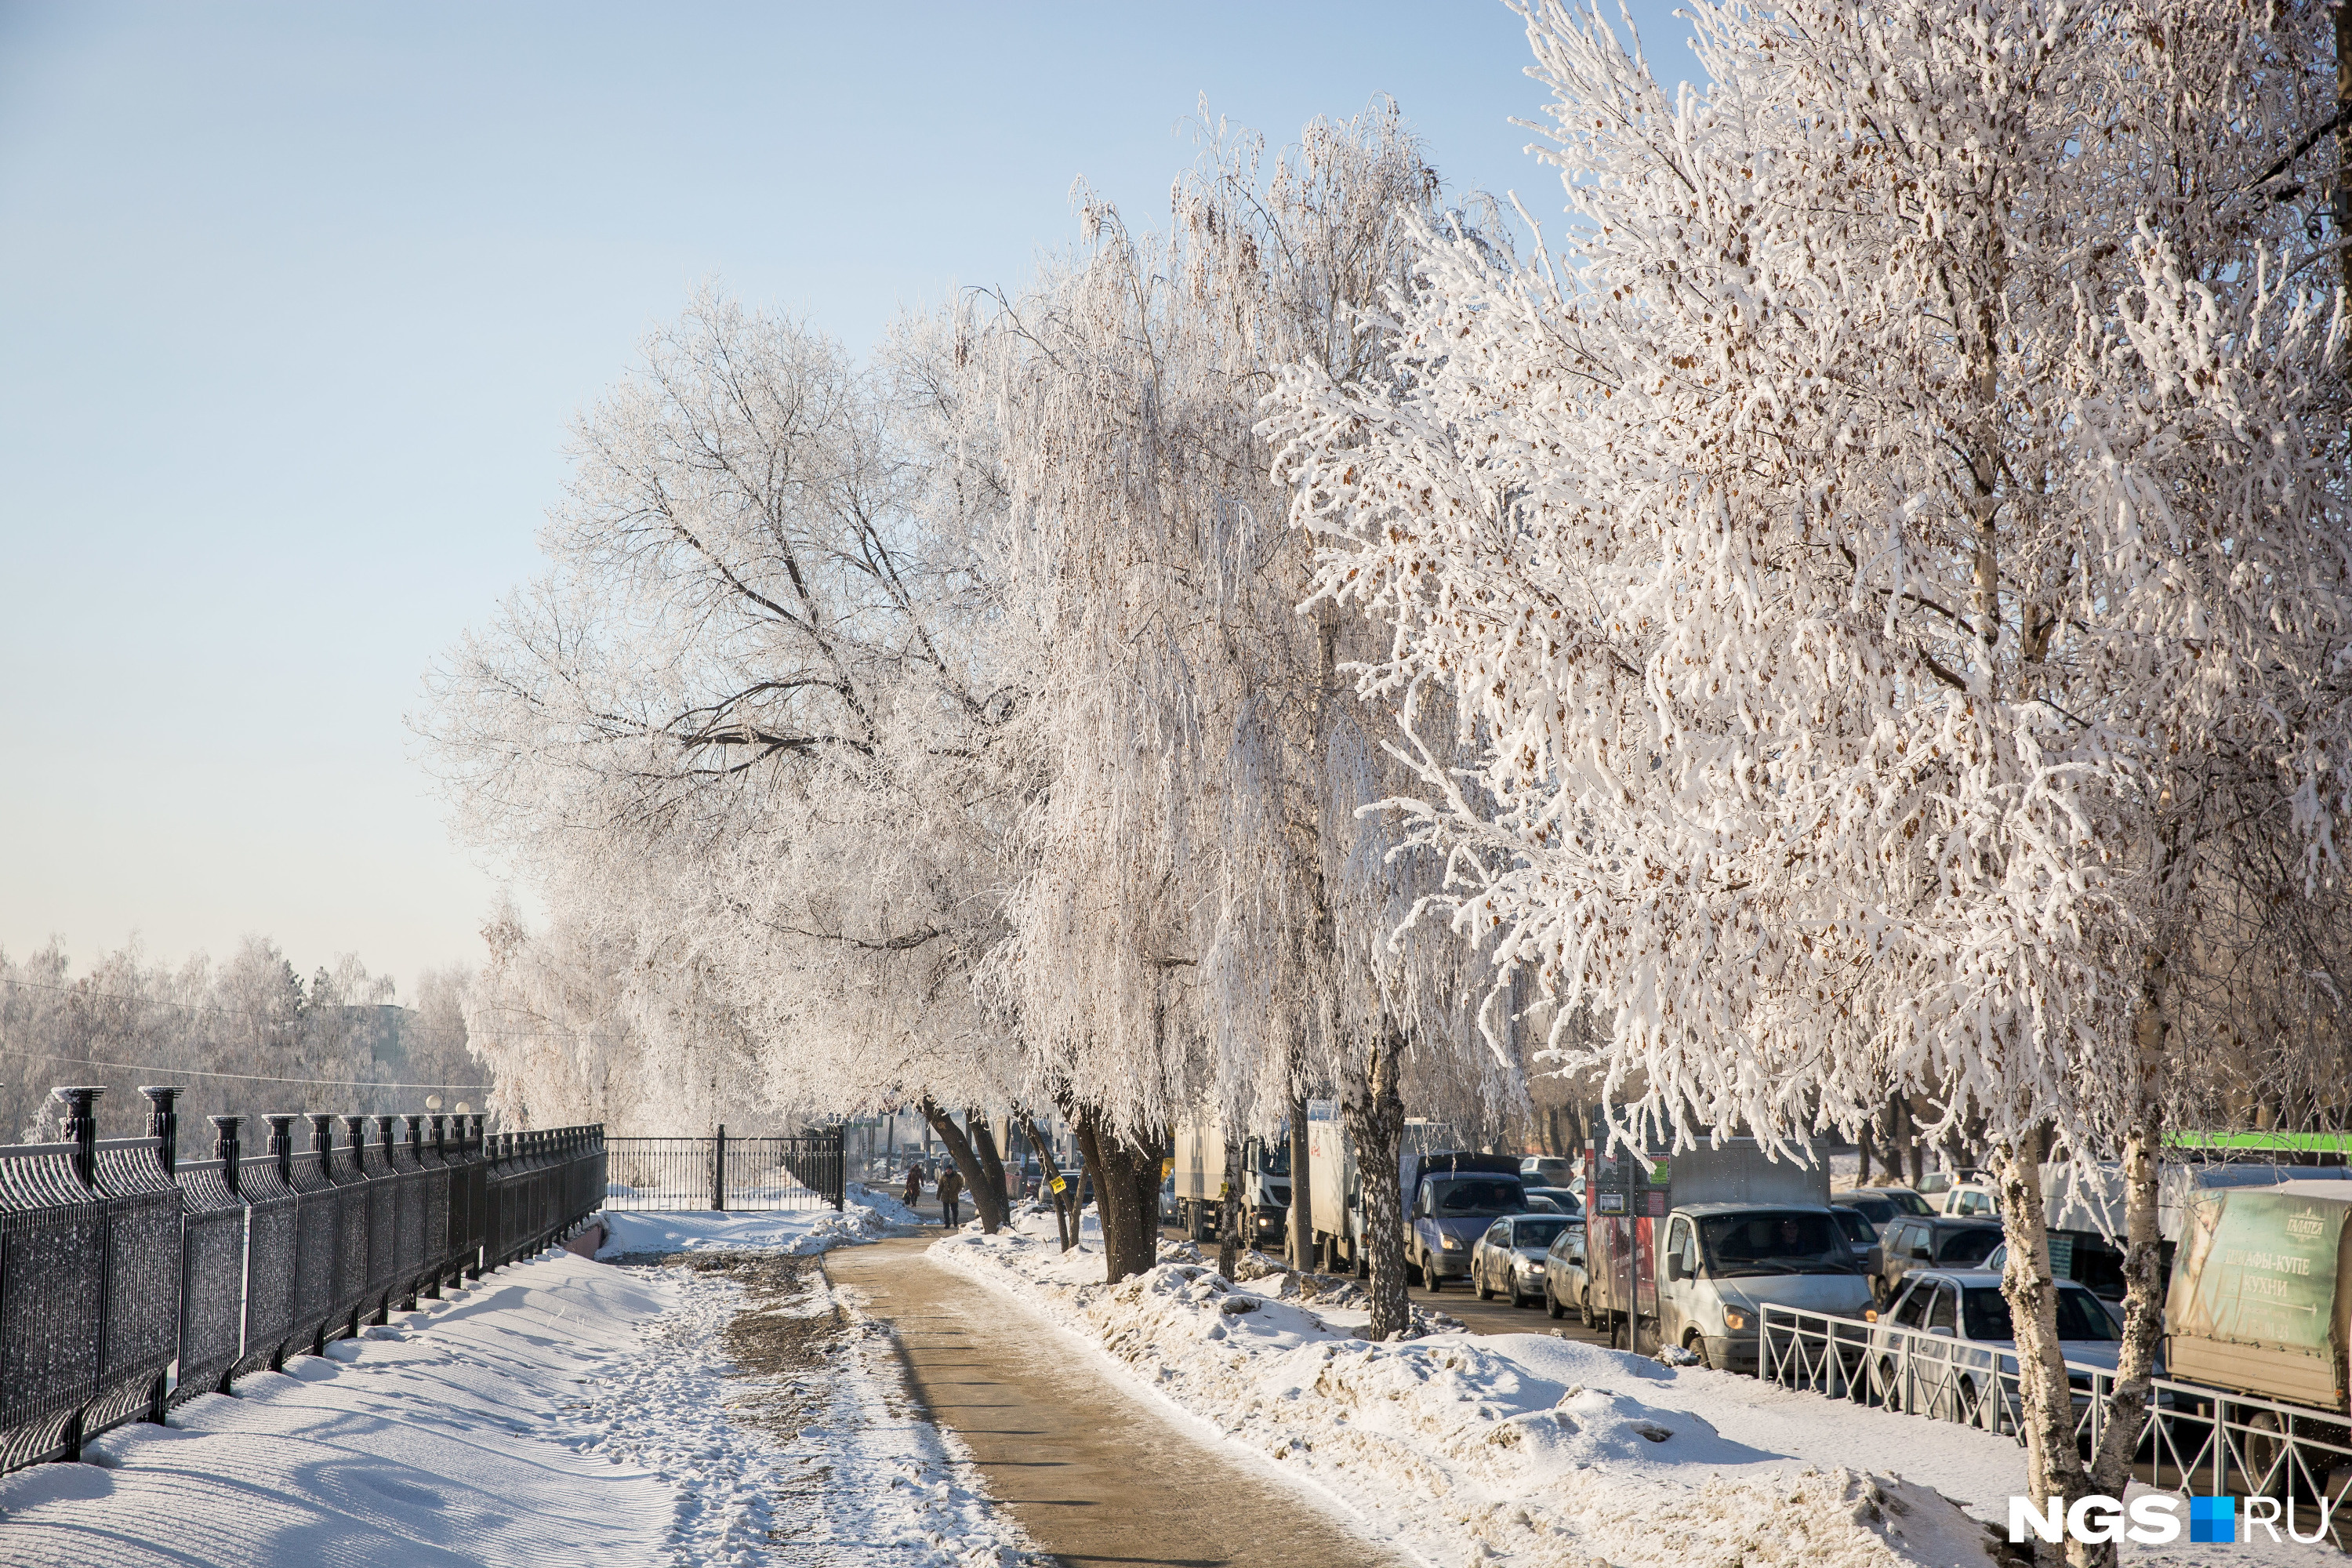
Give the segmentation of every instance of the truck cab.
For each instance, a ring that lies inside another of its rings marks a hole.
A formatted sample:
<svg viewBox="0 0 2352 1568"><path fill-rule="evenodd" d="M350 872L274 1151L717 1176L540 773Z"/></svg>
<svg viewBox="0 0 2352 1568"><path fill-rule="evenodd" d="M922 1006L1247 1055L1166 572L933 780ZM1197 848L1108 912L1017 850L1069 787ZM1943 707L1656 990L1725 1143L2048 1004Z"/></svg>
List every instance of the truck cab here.
<svg viewBox="0 0 2352 1568"><path fill-rule="evenodd" d="M1637 1352L1680 1347L1718 1368L1753 1371L1759 1360L1762 1307L1772 1304L1855 1316L1872 1303L1872 1289L1830 1206L1827 1170L1771 1154L1741 1138L1673 1152L1587 1147L1587 1281L1596 1325L1608 1327L1614 1345Z"/></svg>
<svg viewBox="0 0 2352 1568"><path fill-rule="evenodd" d="M1660 1343L1681 1346L1715 1368L1751 1373L1758 1367L1762 1308L1767 1304L1855 1316L1872 1302L1871 1283L1856 1263L1851 1243L1827 1205L1714 1203L1671 1210L1662 1253L1655 1334Z"/></svg>

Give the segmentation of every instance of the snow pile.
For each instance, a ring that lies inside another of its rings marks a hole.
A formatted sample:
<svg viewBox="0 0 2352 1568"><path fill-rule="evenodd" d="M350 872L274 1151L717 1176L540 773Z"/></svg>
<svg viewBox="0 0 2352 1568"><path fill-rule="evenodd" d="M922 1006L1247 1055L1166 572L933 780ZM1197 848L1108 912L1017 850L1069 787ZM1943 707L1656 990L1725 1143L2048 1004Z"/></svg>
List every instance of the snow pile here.
<svg viewBox="0 0 2352 1568"><path fill-rule="evenodd" d="M1867 1564L1984 1564L1983 1529L1928 1484L1867 1472L1892 1454L1915 1455L1932 1430L1915 1418L1851 1409L1704 1369L1680 1368L1540 1333L1477 1337L1454 1332L1381 1345L1356 1337L1362 1312L1307 1299L1299 1277L1278 1269L1242 1287L1181 1256L1114 1289L1102 1285L1099 1253L1061 1254L1050 1236L952 1237L931 1250L941 1262L1044 1307L1047 1317L1092 1340L1129 1378L1305 1485L1339 1499L1402 1546L1434 1563L1479 1563L1495 1553L1539 1568L1678 1568L1696 1563L1860 1568ZM1972 1494L2004 1509L2017 1450L1996 1437L1946 1428L1998 1458L2000 1491Z"/></svg>
<svg viewBox="0 0 2352 1568"><path fill-rule="evenodd" d="M736 1324L747 1285L729 1271L603 1267L556 1249L278 1373L241 1379L236 1396L204 1395L173 1411L171 1426L123 1426L88 1444L88 1463L42 1465L0 1479L0 1556L15 1568L271 1568L312 1562L360 1568L421 1563L695 1568L803 1560L803 1550L895 1568L989 1568L1023 1560L1024 1542L991 1512L961 1447L910 1415L893 1359L872 1326L832 1300L816 1270L754 1301L756 1318L817 1321L814 1336L783 1333L784 1354L761 1357Z"/></svg>
<svg viewBox="0 0 2352 1568"><path fill-rule="evenodd" d="M600 1260L654 1258L681 1254L754 1252L803 1256L823 1252L837 1246L861 1244L902 1232L908 1225L920 1225L919 1218L898 1219L877 1204L870 1194L838 1211L827 1208L775 1212L692 1210L653 1212L605 1212L599 1216L606 1227L606 1237L594 1255ZM888 1208L904 1212L893 1200Z"/></svg>
<svg viewBox="0 0 2352 1568"><path fill-rule="evenodd" d="M656 1476L544 1440L560 1409L600 1366L637 1349L636 1325L666 1309L666 1295L648 1282L562 1253L505 1272L328 1352L238 1382L236 1396L202 1395L173 1411L171 1426L122 1426L86 1445L87 1463L43 1465L0 1479L0 1530L9 1563L59 1568L163 1565L408 1564L425 1561L510 1564L660 1563L676 1499Z"/></svg>
<svg viewBox="0 0 2352 1568"><path fill-rule="evenodd" d="M930 1223L892 1192L853 1182L845 1190L850 1203L868 1208L886 1225L906 1227L924 1227Z"/></svg>

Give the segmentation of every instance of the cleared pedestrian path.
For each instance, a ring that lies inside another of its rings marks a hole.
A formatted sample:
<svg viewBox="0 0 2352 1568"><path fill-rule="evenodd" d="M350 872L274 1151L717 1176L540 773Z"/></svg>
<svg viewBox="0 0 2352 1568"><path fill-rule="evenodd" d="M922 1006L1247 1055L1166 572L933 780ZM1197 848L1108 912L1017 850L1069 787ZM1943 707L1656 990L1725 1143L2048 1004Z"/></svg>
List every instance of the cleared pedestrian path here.
<svg viewBox="0 0 2352 1568"><path fill-rule="evenodd" d="M1036 1542L1065 1563L1136 1568L1384 1568L1402 1560L1354 1533L1294 1490L1229 1458L1176 1428L1160 1407L1129 1394L1028 1308L923 1258L929 1237L831 1251L824 1262L834 1280L865 1293L868 1313L893 1325L908 1364L911 1384L935 1421L952 1428L971 1450L992 1489Z"/></svg>

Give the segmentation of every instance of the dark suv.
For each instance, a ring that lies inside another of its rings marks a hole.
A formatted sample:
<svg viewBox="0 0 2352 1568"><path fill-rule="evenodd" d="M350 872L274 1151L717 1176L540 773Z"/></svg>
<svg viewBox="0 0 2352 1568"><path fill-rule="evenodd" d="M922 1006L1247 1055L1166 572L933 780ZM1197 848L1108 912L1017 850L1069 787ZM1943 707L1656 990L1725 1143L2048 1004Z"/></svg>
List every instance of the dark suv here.
<svg viewBox="0 0 2352 1568"><path fill-rule="evenodd" d="M1968 1269L1979 1267L2003 1238L2002 1226L1997 1219L1906 1216L1897 1219L1884 1234L1882 1271L1874 1281L1880 1302L1891 1301L1899 1291L1906 1274L1915 1267Z"/></svg>

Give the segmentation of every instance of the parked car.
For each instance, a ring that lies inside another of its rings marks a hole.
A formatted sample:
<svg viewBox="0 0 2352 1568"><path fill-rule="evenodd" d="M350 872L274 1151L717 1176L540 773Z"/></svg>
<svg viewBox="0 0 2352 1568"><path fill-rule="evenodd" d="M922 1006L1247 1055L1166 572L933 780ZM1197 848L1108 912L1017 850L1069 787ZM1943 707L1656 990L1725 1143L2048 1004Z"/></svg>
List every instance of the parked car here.
<svg viewBox="0 0 2352 1568"><path fill-rule="evenodd" d="M1162 1226L1174 1227L1179 1222L1179 1209L1173 1174L1162 1179L1159 1194L1159 1220Z"/></svg>
<svg viewBox="0 0 2352 1568"><path fill-rule="evenodd" d="M1942 1194L1939 1201L1939 1213L1958 1217L1998 1217L2000 1211L1999 1193L1988 1184L1971 1181L1954 1184Z"/></svg>
<svg viewBox="0 0 2352 1568"><path fill-rule="evenodd" d="M1548 1314L1556 1321L1574 1312L1585 1326L1591 1327L1594 1320L1586 1262L1586 1226L1572 1220L1556 1237L1545 1254L1542 1289Z"/></svg>
<svg viewBox="0 0 2352 1568"><path fill-rule="evenodd" d="M1978 1268L2004 1238L2000 1222L1988 1219L1934 1216L1903 1218L1884 1237L1882 1268L1876 1284L1878 1300L1891 1304L1900 1291L1906 1275L1916 1268Z"/></svg>
<svg viewBox="0 0 2352 1568"><path fill-rule="evenodd" d="M1873 1314L1879 1326L1871 1333L1870 1349L1889 1408L1910 1409L1948 1419L1971 1419L2000 1379L2008 1387L2008 1405L2014 1410L2018 1365L2010 1310L1998 1274L1979 1269L1917 1269L1910 1275L1889 1311ZM2116 1363L2122 1334L2119 1323L2090 1290L2072 1281L2059 1281L2055 1306L2062 1352L2070 1363L2112 1370ZM1897 1329L1955 1342L1948 1351L1929 1352ZM2090 1377L2074 1374L2077 1405L2088 1400ZM1989 1424L2006 1429L2011 1423L2005 1414Z"/></svg>
<svg viewBox="0 0 2352 1568"><path fill-rule="evenodd" d="M1581 1215L1582 1211L1580 1200L1576 1191L1567 1186L1531 1186L1525 1187L1524 1191L1531 1207L1540 1210L1546 1205L1561 1214L1572 1216Z"/></svg>
<svg viewBox="0 0 2352 1568"><path fill-rule="evenodd" d="M1526 1156L1520 1162L1520 1173L1523 1184L1531 1187L1566 1186L1577 1176L1576 1161L1565 1156Z"/></svg>
<svg viewBox="0 0 2352 1568"><path fill-rule="evenodd" d="M1831 1212L1852 1247L1856 1267L1866 1276L1874 1278L1883 1272L1883 1250L1877 1230L1862 1212L1851 1205L1832 1204Z"/></svg>
<svg viewBox="0 0 2352 1568"><path fill-rule="evenodd" d="M1447 1278L1469 1278L1471 1252L1494 1218L1528 1212L1528 1206L1516 1169L1489 1170L1479 1163L1497 1157L1465 1153L1427 1156L1421 1163L1423 1171L1408 1214L1408 1269L1419 1273L1426 1289L1438 1294Z"/></svg>
<svg viewBox="0 0 2352 1568"><path fill-rule="evenodd" d="M1907 1187L1863 1187L1833 1194L1830 1201L1834 1206L1850 1207L1864 1215L1884 1241L1885 1231L1896 1219L1908 1215L1927 1216L1939 1212L1917 1193Z"/></svg>
<svg viewBox="0 0 2352 1568"><path fill-rule="evenodd" d="M1537 1213L1497 1218L1480 1237L1472 1253L1470 1283L1480 1300L1502 1294L1517 1308L1542 1295L1546 1254L1570 1222L1565 1215Z"/></svg>

